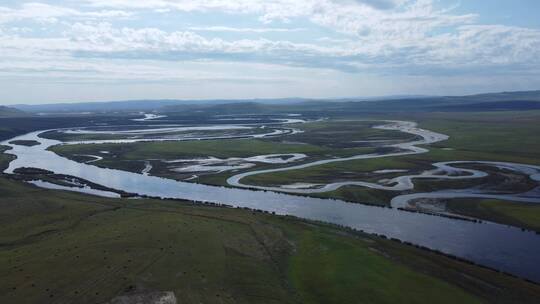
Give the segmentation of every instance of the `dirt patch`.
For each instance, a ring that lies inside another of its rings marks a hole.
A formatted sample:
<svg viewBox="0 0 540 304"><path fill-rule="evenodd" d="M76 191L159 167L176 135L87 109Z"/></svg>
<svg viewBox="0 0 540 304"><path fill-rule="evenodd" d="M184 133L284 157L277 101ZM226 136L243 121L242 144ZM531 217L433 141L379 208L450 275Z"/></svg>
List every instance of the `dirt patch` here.
<svg viewBox="0 0 540 304"><path fill-rule="evenodd" d="M170 292L159 292L143 293L124 295L116 297L106 304L177 304L177 300L175 294L169 291Z"/></svg>

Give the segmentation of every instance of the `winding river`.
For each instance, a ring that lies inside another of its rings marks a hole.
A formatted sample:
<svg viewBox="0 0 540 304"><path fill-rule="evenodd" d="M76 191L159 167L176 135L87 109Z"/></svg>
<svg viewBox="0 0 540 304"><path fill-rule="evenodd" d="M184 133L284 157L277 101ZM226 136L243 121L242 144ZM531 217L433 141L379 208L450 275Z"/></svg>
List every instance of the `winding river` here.
<svg viewBox="0 0 540 304"><path fill-rule="evenodd" d="M449 139L446 135L418 128L415 122L399 121L388 121L384 125L373 127L385 130L396 130L421 137L422 139L411 142L387 145L386 147L397 148L398 152L382 154L366 154L343 158L336 158L312 162L299 165L275 169L260 170L245 172L231 177L226 181L231 186L261 190L281 192L295 194L310 194L330 192L346 186L357 186L386 191L405 191L414 189L413 179L463 180L486 177L488 174L479 170L467 169L453 167L453 165L480 164L518 172L529 176L532 180L540 181L540 166L505 162L469 161L454 161L433 163L434 169L414 175L404 175L388 180L383 184L360 181L346 181L314 186L306 182L305 188L286 185L274 187L245 184L240 181L244 178L257 175L296 170L338 162L410 155L426 153L427 149L419 147L417 145L427 145ZM415 199L424 198L486 198L506 200L521 202L540 203L540 195L538 190L524 193L512 194L505 194L489 193L479 190L465 189L461 190L450 190L427 193L417 193L397 196L390 202L393 208L404 208L409 207L409 202Z"/></svg>
<svg viewBox="0 0 540 304"><path fill-rule="evenodd" d="M330 200L298 196L270 191L258 191L236 188L235 189L182 182L158 177L98 167L69 160L47 150L51 146L62 144L62 142L38 137L43 131L26 134L2 143L13 148L6 152L17 157L4 172L12 175L17 168L30 167L51 171L60 174L75 176L97 184L106 183L107 187L131 193L156 197L183 199L216 203L263 210L283 215L290 215L312 220L324 221L390 237L420 245L526 278L540 282L540 237L531 232L525 232L520 229L488 222L478 223L391 209L349 203L337 200ZM421 153L428 150L415 146L445 139L445 135L418 129L411 123L393 122L380 127L406 129L412 132L417 132L423 139L415 142L402 144L401 148L407 148L403 153ZM41 144L29 147L8 143L13 140L36 140ZM537 177L539 170L521 164L529 169L531 178ZM393 153L384 155L386 158L397 154Z"/></svg>

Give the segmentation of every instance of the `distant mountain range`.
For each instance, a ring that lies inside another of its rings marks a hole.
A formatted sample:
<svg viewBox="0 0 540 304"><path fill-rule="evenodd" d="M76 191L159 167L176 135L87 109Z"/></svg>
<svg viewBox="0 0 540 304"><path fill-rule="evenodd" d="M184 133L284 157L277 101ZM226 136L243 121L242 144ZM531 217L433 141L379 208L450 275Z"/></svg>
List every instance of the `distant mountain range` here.
<svg viewBox="0 0 540 304"><path fill-rule="evenodd" d="M14 108L4 106L0 106L0 117L12 117L24 115L26 114L22 111Z"/></svg>
<svg viewBox="0 0 540 304"><path fill-rule="evenodd" d="M540 91L507 92L481 94L464 96L448 96L436 97L414 98L409 98L390 100L384 100L372 102L364 102L361 107L366 110L405 111L441 111L445 112L452 111L460 112L465 111L480 111L517 110L515 111L540 109Z"/></svg>
<svg viewBox="0 0 540 304"><path fill-rule="evenodd" d="M511 92L493 93L462 96L394 96L363 98L359 97L332 99L316 99L294 98L268 99L225 100L142 100L103 102L88 102L82 103L31 105L17 105L11 106L21 111L33 113L102 113L146 111L175 112L184 110L203 109L218 113L227 113L232 114L237 113L277 111L306 110L316 102L318 110L339 111L362 111L366 112L409 111L472 111L523 110L540 109L540 91L524 91L520 92ZM11 110L4 110L7 114Z"/></svg>
<svg viewBox="0 0 540 304"><path fill-rule="evenodd" d="M461 96L454 96L432 97L427 96L387 99L367 99L362 100L352 98L325 100L305 100L294 103L268 104L253 102L232 102L228 104L212 105L181 105L167 106L161 109L161 112L178 113L196 110L211 114L286 113L295 113L340 114L360 115L364 113L411 112L456 112L509 111L540 110L540 91L529 91L527 92L508 92Z"/></svg>
<svg viewBox="0 0 540 304"><path fill-rule="evenodd" d="M88 112L141 111L149 111L158 110L166 107L175 106L202 106L219 105L242 102L250 103L251 102L267 104L287 104L307 101L309 99L295 98L284 98L282 99L261 99L239 100L228 100L224 99L212 100L138 100L122 101L100 102L68 103L45 104L37 105L28 105L24 104L16 105L11 106L23 111L38 113L48 113L53 112L60 113L71 112L69 113L77 112L81 113Z"/></svg>
<svg viewBox="0 0 540 304"><path fill-rule="evenodd" d="M11 105L13 107L26 112L39 113L82 113L86 112L143 111L150 111L159 110L167 107L182 106L209 106L216 105L252 103L274 105L283 105L313 101L344 102L364 100L393 100L401 98L425 98L428 96L412 95L401 95L397 96L375 97L355 97L345 98L327 99L289 98L263 99L220 99L198 100L177 100L173 99L157 100L137 100L98 102L64 103L42 104L33 105L25 104Z"/></svg>

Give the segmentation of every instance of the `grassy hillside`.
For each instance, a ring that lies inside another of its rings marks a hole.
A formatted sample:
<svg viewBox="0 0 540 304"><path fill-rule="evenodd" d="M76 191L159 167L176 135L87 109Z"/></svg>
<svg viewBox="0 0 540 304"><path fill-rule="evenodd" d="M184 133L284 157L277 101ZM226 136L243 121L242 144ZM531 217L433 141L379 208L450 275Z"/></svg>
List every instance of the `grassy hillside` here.
<svg viewBox="0 0 540 304"><path fill-rule="evenodd" d="M0 177L0 221L0 303L103 303L120 294L172 291L185 303L391 303L399 299L403 303L530 303L540 296L540 287L520 280L387 240L365 235L354 234L336 229L244 210L195 205L180 201L132 200L110 200L70 193L37 189Z"/></svg>
<svg viewBox="0 0 540 304"><path fill-rule="evenodd" d="M181 201L106 199L65 192L45 190L29 186L0 175L0 303L104 303L119 295L171 291L184 303L391 303L398 302L409 303L534 303L540 296L540 286L386 239L317 224L245 210L199 205ZM507 116L491 113L466 116L422 116L406 117L419 121L423 126L451 134L453 139L426 155L428 160L450 157L508 157L527 160L537 159L534 123L537 119L534 113ZM409 158L365 162L366 170L380 167L411 166ZM496 211L503 214L527 214L529 210L496 204ZM193 153L212 142L186 144L184 153ZM251 148L231 144L223 153L239 153ZM257 154L274 147L274 143L259 142ZM501 132L516 134L508 144L499 140ZM4 168L11 157L0 154L0 169ZM328 146L327 137L313 138L321 145ZM361 170L364 165L356 164L348 169ZM456 150L442 150L449 146ZM502 128L497 126L509 120ZM162 146L164 152L171 147ZM525 220L534 221L529 215Z"/></svg>

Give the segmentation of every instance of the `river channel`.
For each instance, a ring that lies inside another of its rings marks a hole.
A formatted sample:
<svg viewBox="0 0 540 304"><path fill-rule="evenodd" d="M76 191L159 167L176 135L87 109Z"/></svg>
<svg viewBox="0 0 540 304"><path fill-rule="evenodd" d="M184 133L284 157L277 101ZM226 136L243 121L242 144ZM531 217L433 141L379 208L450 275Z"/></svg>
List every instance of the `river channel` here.
<svg viewBox="0 0 540 304"><path fill-rule="evenodd" d="M43 131L26 134L2 143L13 148L5 152L17 156L4 173L12 175L17 168L29 167L52 171L57 174L69 175L87 180L93 183L105 185L110 188L136 194L157 197L209 202L256 209L341 225L409 242L449 254L535 281L540 283L540 237L534 233L511 227L488 222L478 223L436 216L401 211L397 209L375 207L335 200L313 198L268 191L258 191L246 189L218 187L177 181L153 176L103 168L66 159L48 150L49 147L63 143L56 140L46 139L39 136ZM12 140L38 141L40 145L28 146L10 144ZM420 153L426 149L417 147L416 143L409 143L409 147L416 153ZM422 144L433 142L432 134L425 134ZM536 177L537 172L530 175Z"/></svg>

